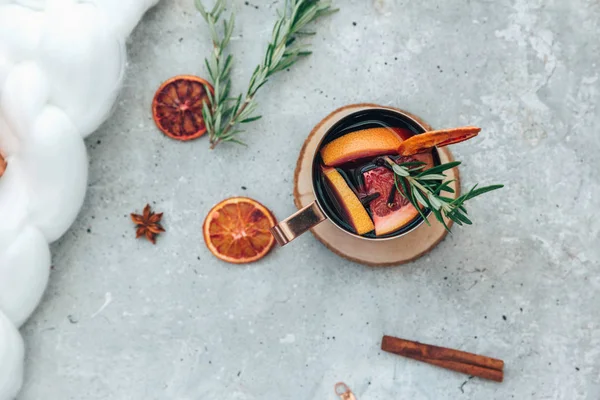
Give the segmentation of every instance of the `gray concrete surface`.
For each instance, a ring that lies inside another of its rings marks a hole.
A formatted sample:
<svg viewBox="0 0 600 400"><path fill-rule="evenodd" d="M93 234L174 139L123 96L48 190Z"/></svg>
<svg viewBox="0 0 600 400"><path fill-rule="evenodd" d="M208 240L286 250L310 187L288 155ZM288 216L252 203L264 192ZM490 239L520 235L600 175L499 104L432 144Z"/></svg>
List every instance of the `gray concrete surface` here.
<svg viewBox="0 0 600 400"><path fill-rule="evenodd" d="M352 387L359 399L600 399L600 236L598 167L600 163L599 2L591 0L516 0L453 2L443 1L337 0L342 11L318 24L313 56L269 82L260 95L262 120L248 127L247 147L225 146L209 152L206 137L189 144L171 141L155 129L148 109L155 89L164 79L183 72L204 75L203 58L209 50L206 28L189 0L166 0L148 14L134 34L129 47L130 63L123 93L112 118L87 142L90 158L90 182L85 206L72 230L52 247L54 258L50 284L41 307L23 329L28 347L25 384L19 399L334 399L333 383L342 380ZM484 128L481 137L453 149L463 162L464 185L506 183L504 191L472 201L470 213L477 224L456 231L427 256L405 267L374 270L342 260L308 235L254 265L243 267L220 263L204 247L200 224L211 206L228 195L249 195L267 204L280 219L293 212L292 177L296 157L307 132L330 110L354 102L372 102L403 107L420 115L436 127L475 124ZM490 383L383 353L377 348L384 333L499 357L506 361L505 383ZM280 1L253 2L235 1L238 23L232 48L236 55L234 77L238 89L246 83L265 46ZM136 240L128 214L148 202L164 213L166 232L155 246Z"/></svg>

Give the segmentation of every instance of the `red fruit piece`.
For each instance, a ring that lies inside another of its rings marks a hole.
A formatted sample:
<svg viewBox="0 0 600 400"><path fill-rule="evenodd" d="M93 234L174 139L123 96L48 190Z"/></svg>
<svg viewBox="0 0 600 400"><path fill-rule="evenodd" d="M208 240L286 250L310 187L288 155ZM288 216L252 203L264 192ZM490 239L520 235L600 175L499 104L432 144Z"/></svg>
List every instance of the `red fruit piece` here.
<svg viewBox="0 0 600 400"><path fill-rule="evenodd" d="M370 208L375 228L376 237L388 234L398 230L415 219L419 214L412 204L396 190L392 203L388 204L389 197L394 185L394 173L385 167L378 167L363 174L367 194L380 193L380 196L370 202ZM428 154L421 154L410 157L401 157L398 162L420 161L426 163L426 169L433 167L433 160L432 156L429 152Z"/></svg>

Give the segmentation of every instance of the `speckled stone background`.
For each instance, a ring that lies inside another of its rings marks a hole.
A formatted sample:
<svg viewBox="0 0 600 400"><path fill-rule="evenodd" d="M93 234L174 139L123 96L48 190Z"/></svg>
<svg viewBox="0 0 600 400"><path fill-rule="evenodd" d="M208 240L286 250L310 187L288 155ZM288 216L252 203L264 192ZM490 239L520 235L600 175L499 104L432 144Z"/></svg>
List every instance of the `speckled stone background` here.
<svg viewBox="0 0 600 400"><path fill-rule="evenodd" d="M225 146L209 152L206 137L189 144L172 141L157 132L148 110L155 89L167 78L182 73L205 75L202 58L211 50L206 29L190 0L163 0L139 25L129 45L130 63L123 93L112 118L87 142L90 158L90 182L85 206L72 230L52 247L54 258L50 284L41 307L23 329L28 349L22 400L45 399L334 399L333 384L343 379L361 400L420 399L600 399L600 178L600 80L600 2L593 0L403 1L381 0L336 0L341 12L318 23L313 56L272 80L259 95L263 119L247 128L247 147ZM506 183L504 191L474 200L469 208L476 225L457 230L430 254L406 267L371 269L339 259L308 234L254 265L243 267L225 264L214 259L202 243L201 224L211 205L228 196L247 195L266 203L280 219L293 212L292 181L295 162L303 140L314 125L332 109L354 102L372 102L406 108L439 128L471 123L483 127L481 137L452 149L463 164L464 185ZM505 382L499 385L379 352L379 342L384 333L495 356L506 361ZM241 90L262 54L281 1L235 1L238 23L232 48L236 55L234 83ZM155 246L135 239L129 212L140 211L147 201L164 214L166 232Z"/></svg>

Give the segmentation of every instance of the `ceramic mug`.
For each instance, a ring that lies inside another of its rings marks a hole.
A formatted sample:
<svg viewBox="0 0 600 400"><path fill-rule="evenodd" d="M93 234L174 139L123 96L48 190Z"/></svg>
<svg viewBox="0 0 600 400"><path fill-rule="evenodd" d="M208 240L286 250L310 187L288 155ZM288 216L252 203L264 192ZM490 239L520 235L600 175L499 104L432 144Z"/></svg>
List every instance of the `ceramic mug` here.
<svg viewBox="0 0 600 400"><path fill-rule="evenodd" d="M425 221L420 215L391 234L378 237L372 236L361 236L354 233L348 223L338 216L333 208L325 198L324 188L327 184L322 181L322 174L318 172L321 167L320 149L326 144L335 139L353 131L375 127L400 127L410 130L414 134L419 134L428 131L426 127L419 121L412 116L399 110L394 110L389 108L373 106L350 114L342 118L327 131L311 156L312 162L311 178L312 184L312 191L315 198L313 202L271 228L271 232L280 246L285 245L318 224L328 219L343 233L366 241L383 241L397 238L410 233ZM433 154L434 164L440 164L439 156L435 148ZM425 215L429 214L428 209Z"/></svg>

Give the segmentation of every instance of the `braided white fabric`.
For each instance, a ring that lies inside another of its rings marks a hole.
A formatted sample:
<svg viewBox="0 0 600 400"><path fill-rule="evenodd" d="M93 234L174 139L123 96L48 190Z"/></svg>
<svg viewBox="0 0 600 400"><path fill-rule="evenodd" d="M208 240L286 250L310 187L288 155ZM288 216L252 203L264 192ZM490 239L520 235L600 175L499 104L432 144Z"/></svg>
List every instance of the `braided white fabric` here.
<svg viewBox="0 0 600 400"><path fill-rule="evenodd" d="M108 115L115 100L125 66L125 40L146 10L158 0L0 0L0 150L9 164L0 181L0 400L13 399L22 385L24 345L18 329L35 309L47 284L51 259L48 244L62 236L73 222L83 202L87 180L87 157L83 138L95 131Z"/></svg>

